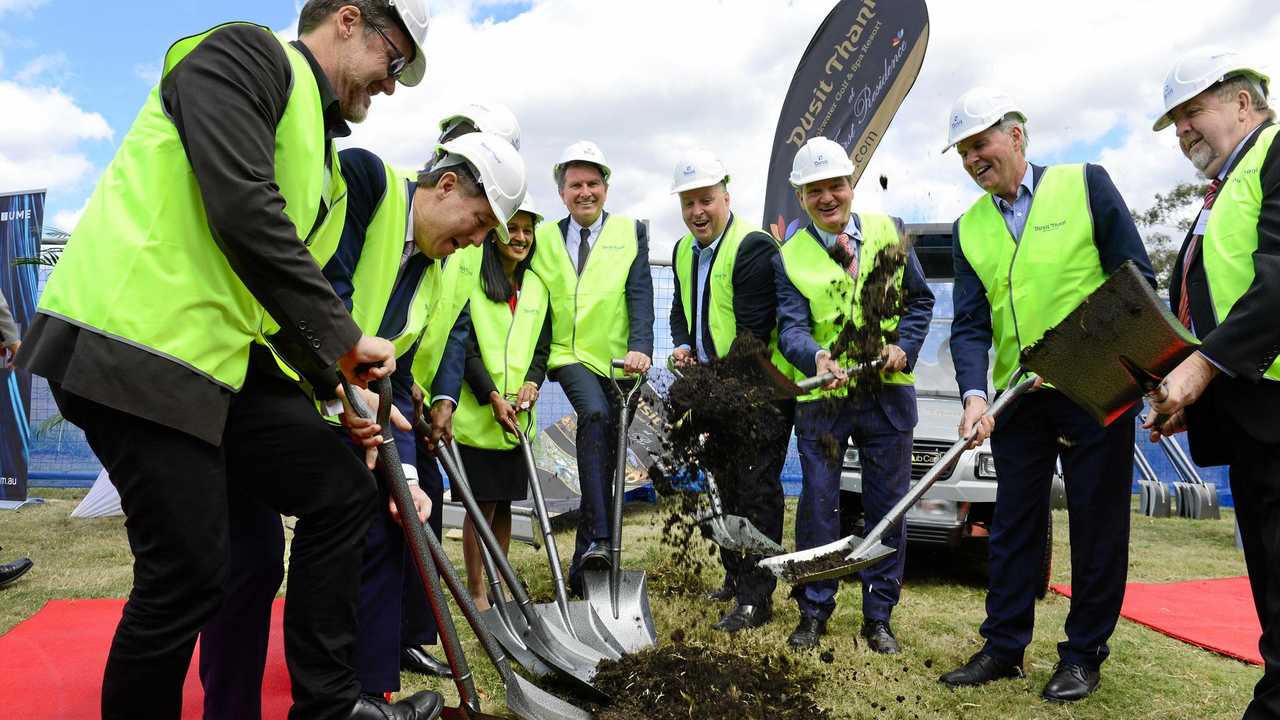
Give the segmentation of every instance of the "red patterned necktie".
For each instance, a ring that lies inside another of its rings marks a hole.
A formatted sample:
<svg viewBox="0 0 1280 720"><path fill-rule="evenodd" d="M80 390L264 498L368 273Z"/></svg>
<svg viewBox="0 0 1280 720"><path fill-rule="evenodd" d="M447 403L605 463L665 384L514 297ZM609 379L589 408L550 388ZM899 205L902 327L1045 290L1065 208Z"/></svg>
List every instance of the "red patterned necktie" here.
<svg viewBox="0 0 1280 720"><path fill-rule="evenodd" d="M850 276L856 279L859 272L859 267L858 256L850 236L846 233L841 233L836 236L836 241L845 251L849 259L846 269Z"/></svg>
<svg viewBox="0 0 1280 720"><path fill-rule="evenodd" d="M1192 236L1187 246L1187 250L1182 260L1182 273L1177 318L1187 329L1191 329L1192 325L1188 289L1188 280L1193 258L1202 239L1202 235L1197 234ZM1215 178L1210 184L1204 198L1203 211L1210 211L1222 183L1220 179Z"/></svg>

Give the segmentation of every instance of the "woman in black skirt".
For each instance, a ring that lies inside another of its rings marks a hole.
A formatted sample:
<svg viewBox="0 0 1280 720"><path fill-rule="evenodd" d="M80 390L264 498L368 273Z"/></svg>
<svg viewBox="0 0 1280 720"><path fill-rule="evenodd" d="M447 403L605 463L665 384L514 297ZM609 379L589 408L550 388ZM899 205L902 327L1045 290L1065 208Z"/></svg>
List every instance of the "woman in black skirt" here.
<svg viewBox="0 0 1280 720"><path fill-rule="evenodd" d="M520 447L518 429L532 437L536 429L534 407L545 376L551 330L547 291L535 273L527 271L534 252L534 229L540 218L527 194L523 203L508 224L509 242L504 245L493 232L485 241L479 285L470 298L471 329L465 368L465 381L453 419L453 429L467 474L478 503L506 553L511 537L511 501L526 498L528 475ZM469 514L464 523L464 554L469 590L478 608L484 609L490 606L477 536Z"/></svg>

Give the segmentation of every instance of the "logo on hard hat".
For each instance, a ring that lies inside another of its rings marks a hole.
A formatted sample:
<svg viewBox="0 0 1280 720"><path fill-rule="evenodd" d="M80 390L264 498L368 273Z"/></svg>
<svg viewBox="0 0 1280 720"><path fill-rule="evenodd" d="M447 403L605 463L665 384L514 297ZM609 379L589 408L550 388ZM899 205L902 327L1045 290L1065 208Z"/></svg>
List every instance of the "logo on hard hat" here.
<svg viewBox="0 0 1280 720"><path fill-rule="evenodd" d="M958 128L962 123L962 119L958 113L953 115L951 122L951 128L954 129Z"/></svg>
<svg viewBox="0 0 1280 720"><path fill-rule="evenodd" d="M687 165L683 171L683 175L689 176L694 174L694 169L692 165Z"/></svg>
<svg viewBox="0 0 1280 720"><path fill-rule="evenodd" d="M1173 88L1170 84L1166 83L1163 88L1163 95L1166 103L1173 92Z"/></svg>
<svg viewBox="0 0 1280 720"><path fill-rule="evenodd" d="M827 164L827 160L823 154L819 154L815 157L814 162L814 166L822 166Z"/></svg>

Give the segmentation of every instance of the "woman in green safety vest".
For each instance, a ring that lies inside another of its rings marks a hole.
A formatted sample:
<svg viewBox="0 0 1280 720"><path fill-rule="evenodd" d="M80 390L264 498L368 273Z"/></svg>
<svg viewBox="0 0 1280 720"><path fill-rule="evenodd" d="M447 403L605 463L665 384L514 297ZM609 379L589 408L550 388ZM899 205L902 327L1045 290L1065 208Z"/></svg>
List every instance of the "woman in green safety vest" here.
<svg viewBox="0 0 1280 720"><path fill-rule="evenodd" d="M479 285L473 292L470 301L472 327L468 344L464 383L453 418L453 428L475 497L505 552L511 538L511 501L526 498L527 472L520 447L520 431L531 437L537 427L534 409L545 374L550 350L551 330L547 290L536 274L528 271L534 252L534 228L541 219L528 195L508 224L508 242L491 233L484 246ZM489 608L481 553L471 515L464 522L464 554L469 591L479 608Z"/></svg>

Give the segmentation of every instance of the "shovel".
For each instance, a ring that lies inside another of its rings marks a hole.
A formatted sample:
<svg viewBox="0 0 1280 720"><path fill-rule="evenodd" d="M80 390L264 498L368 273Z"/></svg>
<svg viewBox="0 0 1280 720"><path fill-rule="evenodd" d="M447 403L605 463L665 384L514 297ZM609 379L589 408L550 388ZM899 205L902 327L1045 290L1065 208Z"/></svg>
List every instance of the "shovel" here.
<svg viewBox="0 0 1280 720"><path fill-rule="evenodd" d="M1022 366L1042 377L1105 426L1123 415L1156 383L1196 349L1198 342L1169 311L1139 272L1133 261L1125 263L1061 321L1021 354Z"/></svg>
<svg viewBox="0 0 1280 720"><path fill-rule="evenodd" d="M622 647L625 653L637 652L656 645L656 631L647 596L647 582L645 572L632 570L623 571L621 567L622 523L628 438L627 434L630 418L629 410L632 400L642 385L641 381L635 382L629 393L624 393L616 375L611 372L610 377L621 400L619 432L613 493L613 507L610 548L610 569L608 573L589 571L583 573L583 586L585 599L596 611L610 633ZM624 361L619 358L611 361L612 368L622 368Z"/></svg>
<svg viewBox="0 0 1280 720"><path fill-rule="evenodd" d="M1140 493L1139 510L1143 515L1160 518L1166 518L1171 516L1171 498L1168 487L1160 480L1139 447L1135 443L1134 450L1134 462L1142 478L1139 482Z"/></svg>
<svg viewBox="0 0 1280 720"><path fill-rule="evenodd" d="M499 716L482 712L473 678L440 586L440 571L452 595L504 683L507 709L523 720L591 720L592 715L545 692L512 672L504 654L480 620L475 606L435 536L425 529L416 512L393 437L387 432L386 440L378 449L380 463L398 511L405 536L429 599L461 703L459 708L445 707L441 716L450 720L498 720ZM390 381L384 379L375 384L380 396L379 424L387 428L392 404ZM368 418L372 415L360 396L354 392L344 376L338 373L348 405L356 416Z"/></svg>
<svg viewBox="0 0 1280 720"><path fill-rule="evenodd" d="M602 694L590 684L600 662L607 657L583 644L561 628L547 624L534 610L531 599L502 550L471 491L457 449L456 440L450 448L441 441L437 446L438 454L451 478L451 490L456 490L470 516L483 548L496 564L499 573L514 598L514 605L526 624L511 629L518 630L520 643L544 663L598 695ZM518 617L512 613L509 618L514 621ZM504 599L497 597L496 602L501 603ZM496 624L502 624L499 617Z"/></svg>
<svg viewBox="0 0 1280 720"><path fill-rule="evenodd" d="M544 545L556 595L555 613L545 605L539 605L534 608L549 623L558 623L576 638L607 657L615 659L620 658L623 652L622 646L609 632L591 605L585 601L570 601L568 598L552 528L540 480L526 431L522 430L519 435L538 522L542 530Z"/></svg>
<svg viewBox="0 0 1280 720"><path fill-rule="evenodd" d="M1182 448L1173 438L1162 436L1159 443L1182 480L1174 486L1178 489L1180 502L1185 495L1187 502L1187 508L1179 511L1181 516L1193 519L1220 519L1220 512L1216 486L1210 485L1201 478L1193 463Z"/></svg>
<svg viewBox="0 0 1280 720"><path fill-rule="evenodd" d="M881 540L891 526L896 525L937 480L947 474L955 464L972 438L972 433L969 438L963 438L954 443L951 447L872 529L865 538L852 535L819 547L763 559L758 564L789 583L797 584L842 577L872 566L891 556L897 550L883 544ZM987 411L986 416L994 418L1034 385L1036 378L1030 375L999 396Z"/></svg>

